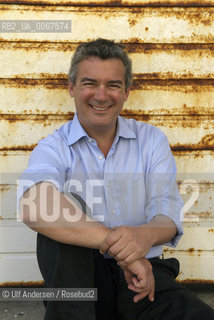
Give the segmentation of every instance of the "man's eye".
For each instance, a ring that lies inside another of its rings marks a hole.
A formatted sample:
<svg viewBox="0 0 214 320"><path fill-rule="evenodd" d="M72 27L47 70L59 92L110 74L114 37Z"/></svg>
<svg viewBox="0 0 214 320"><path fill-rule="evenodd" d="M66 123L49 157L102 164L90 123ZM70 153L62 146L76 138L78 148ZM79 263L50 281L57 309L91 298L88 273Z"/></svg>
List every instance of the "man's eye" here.
<svg viewBox="0 0 214 320"><path fill-rule="evenodd" d="M120 86L116 84L112 84L111 83L110 88L120 88Z"/></svg>
<svg viewBox="0 0 214 320"><path fill-rule="evenodd" d="M85 86L94 86L94 84L89 82L86 82L82 84Z"/></svg>

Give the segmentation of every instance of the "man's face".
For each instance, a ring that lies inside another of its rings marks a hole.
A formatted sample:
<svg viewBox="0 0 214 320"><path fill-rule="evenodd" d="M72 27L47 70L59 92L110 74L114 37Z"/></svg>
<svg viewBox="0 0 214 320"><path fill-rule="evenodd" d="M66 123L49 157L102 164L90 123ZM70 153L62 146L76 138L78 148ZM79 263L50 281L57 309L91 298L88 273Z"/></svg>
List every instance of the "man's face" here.
<svg viewBox="0 0 214 320"><path fill-rule="evenodd" d="M88 134L92 136L101 131L107 133L115 132L117 117L121 111L124 104L128 97L129 91L125 89L125 68L121 60L116 58L104 60L97 57L92 56L84 60L79 63L77 77L75 85L69 82L69 90L70 94L74 99L79 120L81 124L87 132Z"/></svg>

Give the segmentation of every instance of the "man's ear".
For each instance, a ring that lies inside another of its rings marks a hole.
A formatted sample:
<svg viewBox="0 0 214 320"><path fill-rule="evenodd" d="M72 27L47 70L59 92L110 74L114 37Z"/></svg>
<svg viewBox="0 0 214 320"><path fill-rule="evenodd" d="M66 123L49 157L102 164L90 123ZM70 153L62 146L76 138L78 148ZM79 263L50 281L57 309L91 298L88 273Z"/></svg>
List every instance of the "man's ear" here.
<svg viewBox="0 0 214 320"><path fill-rule="evenodd" d="M73 90L74 86L72 82L69 80L68 81L68 88L70 96L73 97L74 95L73 94Z"/></svg>

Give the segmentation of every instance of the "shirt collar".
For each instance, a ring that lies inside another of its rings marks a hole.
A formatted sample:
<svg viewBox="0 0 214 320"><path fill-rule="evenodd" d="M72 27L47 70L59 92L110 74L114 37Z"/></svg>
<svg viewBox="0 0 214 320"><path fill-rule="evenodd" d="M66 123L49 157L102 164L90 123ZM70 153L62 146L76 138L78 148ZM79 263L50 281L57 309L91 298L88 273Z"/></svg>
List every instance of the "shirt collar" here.
<svg viewBox="0 0 214 320"><path fill-rule="evenodd" d="M68 141L69 145L73 144L79 140L83 137L88 137L87 133L86 132L81 125L78 119L77 113L75 113L74 117L71 123L69 135Z"/></svg>
<svg viewBox="0 0 214 320"><path fill-rule="evenodd" d="M116 140L120 137L126 138L127 139L131 139L136 138L136 135L134 131L130 129L130 128L126 122L126 121L123 117L119 116L118 117L117 131L115 139Z"/></svg>
<svg viewBox="0 0 214 320"><path fill-rule="evenodd" d="M79 140L83 137L88 137L88 136L86 132L81 125L78 119L77 113L75 113L74 117L71 124L70 130L69 137L68 141L69 145L73 144ZM136 138L136 134L130 129L126 122L124 118L120 116L118 116L118 120L117 129L115 140L116 141L121 137L128 139Z"/></svg>

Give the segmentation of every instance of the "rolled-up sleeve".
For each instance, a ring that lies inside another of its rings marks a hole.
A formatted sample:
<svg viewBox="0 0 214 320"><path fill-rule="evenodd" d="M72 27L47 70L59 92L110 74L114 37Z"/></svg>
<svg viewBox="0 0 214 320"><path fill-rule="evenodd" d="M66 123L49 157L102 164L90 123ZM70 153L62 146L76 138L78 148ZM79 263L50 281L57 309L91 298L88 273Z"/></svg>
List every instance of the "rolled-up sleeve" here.
<svg viewBox="0 0 214 320"><path fill-rule="evenodd" d="M55 185L58 190L62 192L65 179L65 168L63 164L63 152L60 152L60 145L56 149L56 141L53 142L54 137L50 136L40 141L40 142L32 152L30 156L27 169L22 173L18 182L17 199L17 209L19 213L19 203L21 198L26 191L34 185L42 182L46 181L50 182Z"/></svg>
<svg viewBox="0 0 214 320"><path fill-rule="evenodd" d="M165 244L174 247L176 246L183 233L182 223L181 218L181 211L183 206L183 202L182 198L179 193L176 181L176 164L173 156L171 152L167 138L163 133L160 139L155 139L152 156L151 158L150 169L146 176L146 188L147 192L146 201L146 209L145 211L148 223L152 218L158 215L164 215L170 218L174 223L178 231L171 241Z"/></svg>

